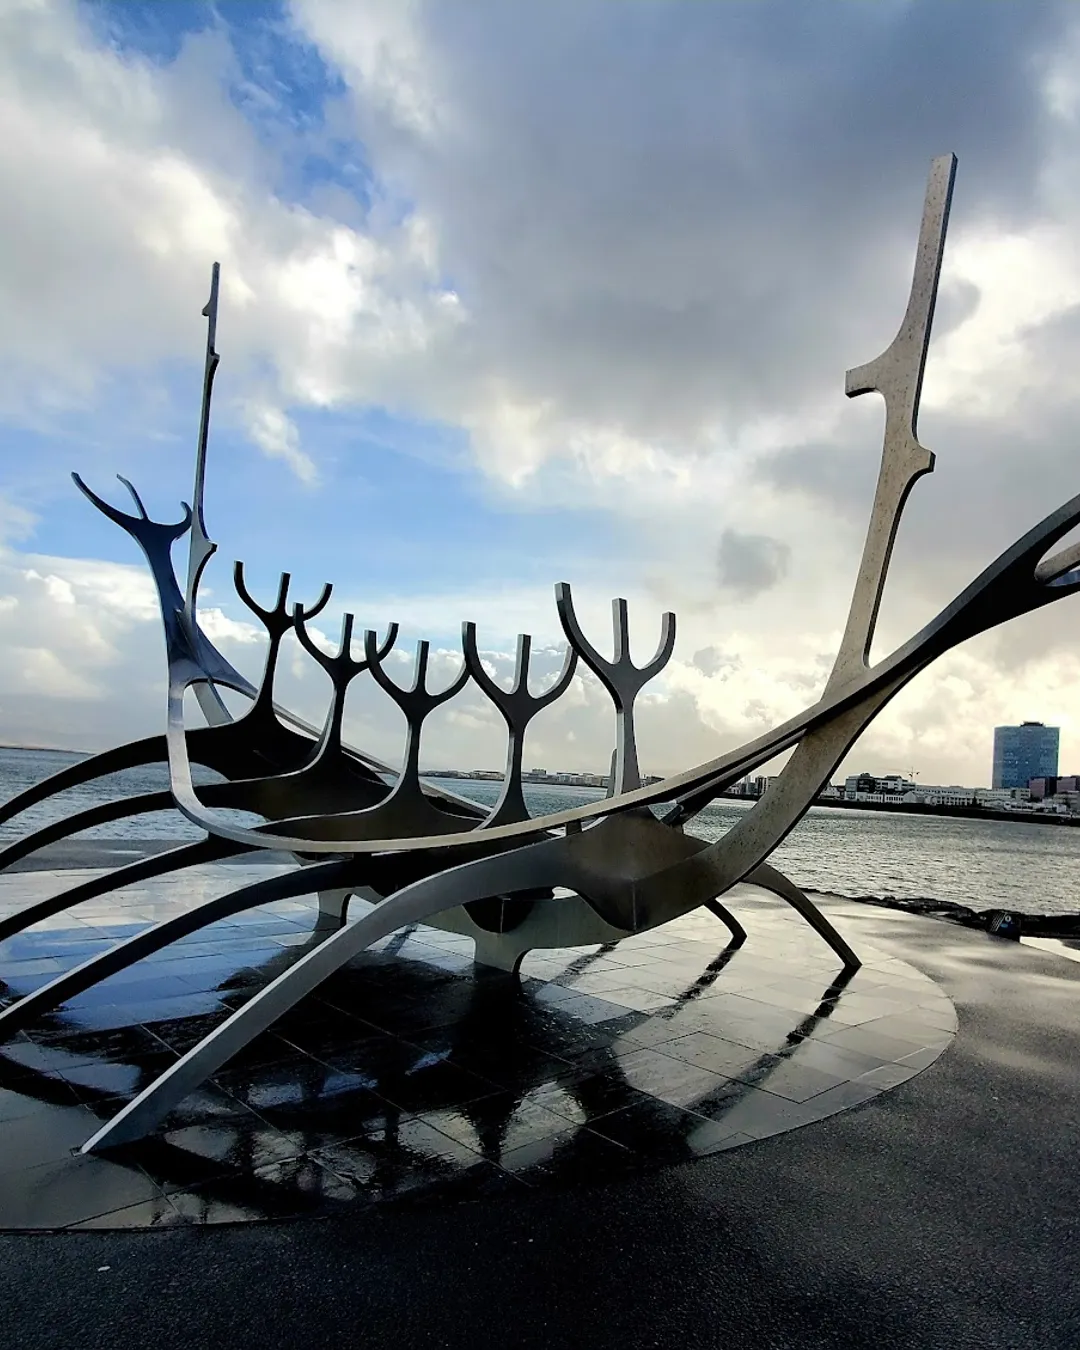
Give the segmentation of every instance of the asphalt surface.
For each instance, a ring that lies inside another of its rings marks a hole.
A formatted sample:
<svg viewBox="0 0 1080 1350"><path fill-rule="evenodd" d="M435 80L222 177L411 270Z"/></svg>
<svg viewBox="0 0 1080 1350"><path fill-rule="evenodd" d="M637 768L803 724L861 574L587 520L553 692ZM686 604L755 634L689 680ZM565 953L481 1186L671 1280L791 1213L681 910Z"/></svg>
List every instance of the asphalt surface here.
<svg viewBox="0 0 1080 1350"><path fill-rule="evenodd" d="M937 978L956 1003L962 1028L952 1048L926 1072L872 1102L800 1130L622 1184L289 1224L165 1232L0 1236L0 1327L4 1347L168 1349L193 1346L538 1347L851 1347L995 1350L1080 1346L1080 1180L1073 1157L1080 1123L1080 965L1052 954L917 916L829 901L848 933L886 948Z"/></svg>

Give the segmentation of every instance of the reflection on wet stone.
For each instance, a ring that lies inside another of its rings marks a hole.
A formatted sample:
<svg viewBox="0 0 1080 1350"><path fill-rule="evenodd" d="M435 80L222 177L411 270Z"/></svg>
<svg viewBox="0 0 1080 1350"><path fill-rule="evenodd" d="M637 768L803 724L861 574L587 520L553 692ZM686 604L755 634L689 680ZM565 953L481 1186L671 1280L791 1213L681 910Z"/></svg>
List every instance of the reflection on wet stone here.
<svg viewBox="0 0 1080 1350"><path fill-rule="evenodd" d="M0 1048L0 1227L166 1227L303 1216L363 1205L441 1203L538 1187L602 1183L641 1169L687 1162L802 1126L891 1090L933 1062L950 1041L957 1019L947 998L910 966L872 951L854 977L773 900L744 887L736 899L750 938L742 949L716 947L725 931L704 911L612 948L542 952L526 959L520 979L478 979L458 937L418 927L356 958L175 1108L154 1136L101 1157L71 1156L93 1130L307 948L315 910L295 903L253 911L250 922L223 925L222 939L175 948L169 961L142 961L122 978L46 1016ZM81 961L116 937L183 903L181 896L155 902L144 892L0 944L0 999L17 993L64 952ZM24 902L15 876L0 878L0 908Z"/></svg>

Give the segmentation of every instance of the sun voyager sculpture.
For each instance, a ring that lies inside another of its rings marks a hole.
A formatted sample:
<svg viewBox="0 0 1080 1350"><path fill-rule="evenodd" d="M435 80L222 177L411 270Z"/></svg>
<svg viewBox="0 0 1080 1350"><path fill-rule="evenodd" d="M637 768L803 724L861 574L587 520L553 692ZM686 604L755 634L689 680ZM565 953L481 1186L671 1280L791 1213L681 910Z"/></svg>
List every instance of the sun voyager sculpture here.
<svg viewBox="0 0 1080 1350"><path fill-rule="evenodd" d="M675 615L664 615L658 651L641 667L630 659L626 601L614 600L614 654L605 659L580 629L569 584L556 586L556 606L568 648L562 673L539 695L528 689L530 637L519 637L514 685L508 690L493 682L480 661L475 624L463 624L463 668L450 686L434 693L427 683L428 644L418 643L412 685L398 686L383 664L398 630L354 640L352 614L345 614L338 651L330 656L313 641L306 625L329 603L329 585L311 606L290 602L287 573L270 608L250 596L240 562L233 572L237 594L267 630L268 644L262 680L256 688L217 651L200 626L196 604L200 578L217 545L206 534L203 501L210 404L217 362L218 265L214 264L193 501L176 524L152 521L130 482L136 513L117 510L74 476L85 496L140 544L157 586L166 637L168 701L166 732L96 755L27 790L0 808L0 823L60 791L126 768L167 761L171 790L112 801L30 834L0 851L0 870L49 843L109 821L174 806L203 831L203 838L92 878L0 920L0 940L95 896L207 862L270 850L293 855L295 867L198 904L96 955L0 1011L0 1041L96 983L213 922L272 901L303 896L318 897L317 941L100 1128L81 1148L92 1153L151 1133L176 1104L354 955L405 926L421 922L470 935L480 964L513 973L529 949L616 942L705 905L742 941L746 934L719 898L741 880L768 888L791 904L852 970L859 958L808 898L765 860L799 820L864 729L892 697L939 656L967 639L1080 590L1080 544L1044 555L1080 521L1080 495L1034 526L911 639L871 667L869 652L899 518L914 482L933 468L935 458L917 439L917 414L957 163L948 154L932 161L908 306L895 339L876 360L847 372L848 397L875 391L885 400L884 446L869 526L840 649L820 699L773 731L702 765L642 788L635 742L636 695L667 664L675 641ZM521 782L523 740L529 721L567 689L579 662L599 677L614 703L616 732L611 788L606 799L539 818L529 818ZM421 783L418 757L426 717L472 680L507 723L506 771L498 801L491 809ZM343 741L343 712L350 683L366 670L406 716L404 763L393 769ZM291 632L329 676L334 690L323 726L314 728L273 700L281 641ZM687 831L697 813L738 779L789 748L794 752L762 798L717 842L707 843ZM187 583L182 591L171 560L172 545L189 534ZM189 688L197 699L206 725L188 729L183 706ZM195 789L192 763L213 769L227 781ZM247 696L251 706L234 720L219 691ZM257 813L267 822L251 829L233 823L235 810ZM350 897L369 901L351 918Z"/></svg>

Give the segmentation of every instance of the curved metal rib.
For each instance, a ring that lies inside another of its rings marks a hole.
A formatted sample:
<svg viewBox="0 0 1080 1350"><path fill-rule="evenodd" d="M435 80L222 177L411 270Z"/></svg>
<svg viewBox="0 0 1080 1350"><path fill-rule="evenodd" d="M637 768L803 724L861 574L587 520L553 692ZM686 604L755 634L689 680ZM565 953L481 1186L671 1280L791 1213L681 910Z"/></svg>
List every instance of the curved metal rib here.
<svg viewBox="0 0 1080 1350"><path fill-rule="evenodd" d="M426 871L424 861L363 857L310 864L286 875L249 884L154 925L64 973L0 1012L0 1041L73 997L139 960L208 925L258 905L315 892L320 900L319 928L341 926L349 897L357 893L374 900L407 884ZM247 848L212 838L141 860L36 903L10 921L23 920L8 931L8 920L0 921L0 939L84 901L120 888L201 863L211 862L246 852Z"/></svg>
<svg viewBox="0 0 1080 1350"><path fill-rule="evenodd" d="M410 923L420 923L453 906L521 887L523 876L529 885L562 884L568 865L607 896L626 891L627 842L636 836L651 845L663 838L667 848L700 845L646 817L614 818L582 833L521 848L511 857L503 855L465 864L406 886L362 918L350 921L262 989L115 1116L82 1146L82 1153L93 1152L137 1139L154 1129L178 1102L342 965L373 942ZM306 893L336 884L326 876L336 868L340 878L346 864L322 864L279 880L279 895ZM634 909L633 895L622 897Z"/></svg>
<svg viewBox="0 0 1080 1350"><path fill-rule="evenodd" d="M437 878L426 878L407 887L364 918L349 923L275 979L143 1093L83 1147L84 1153L130 1140L152 1129L180 1099L229 1059L233 1054L365 945L409 922L418 922L461 900L479 898L484 892L484 865L467 864ZM200 907L199 912L178 916L65 974L3 1015L12 1030L27 1019L130 963L206 923L258 903L356 883L356 860L313 865L290 875L254 884ZM684 845L691 842L642 817L624 822L635 836L661 834ZM559 864L568 844L580 853L584 834L568 840L550 840L545 851L549 862ZM535 847L522 850L512 859L501 857L490 860L501 874L524 854L535 854ZM328 962L311 962L323 950L331 953ZM603 825L588 833L603 834Z"/></svg>
<svg viewBox="0 0 1080 1350"><path fill-rule="evenodd" d="M83 1154L99 1151L138 1139L153 1130L176 1104L226 1063L234 1055L328 977L370 944L409 924L423 922L453 904L462 903L478 894L475 872L482 864L466 864L436 878L427 878L395 894L364 917L349 922L268 984L117 1114L82 1146ZM488 860L498 867L506 858ZM313 874L332 864L307 870ZM464 888L453 883L465 879Z"/></svg>
<svg viewBox="0 0 1080 1350"><path fill-rule="evenodd" d="M352 877L358 869L337 863L322 863L278 877L267 878L200 904L183 913L153 925L106 950L96 954L0 1011L0 1041L8 1039L16 1032L95 985L144 958L217 921L270 901L315 892L341 880L347 871ZM174 863L174 868L224 857L219 848L216 853L204 843L187 848L188 858ZM127 884L147 877L147 872L127 878ZM96 893L87 882L85 899Z"/></svg>
<svg viewBox="0 0 1080 1350"><path fill-rule="evenodd" d="M39 901L18 913L0 919L0 940L4 940L23 929L87 900L191 866L218 861L251 851L247 847L213 837L175 847L130 863Z"/></svg>
<svg viewBox="0 0 1080 1350"><path fill-rule="evenodd" d="M176 810L171 792L164 790L159 792L144 794L131 798L123 798L102 804L49 824L31 834L23 836L0 850L0 872L31 853L85 830L125 817L165 810Z"/></svg>
<svg viewBox="0 0 1080 1350"><path fill-rule="evenodd" d="M154 762L167 762L168 756L165 734L158 734L101 752L60 770L29 787L0 805L0 824L5 823L14 816L60 792L133 767L141 767ZM194 752L193 762L204 763Z"/></svg>
<svg viewBox="0 0 1080 1350"><path fill-rule="evenodd" d="M374 911L328 935L325 942L310 951L256 994L95 1133L80 1149L81 1154L92 1153L136 1140L153 1130L176 1104L313 989L365 947L411 922L418 922L441 909L431 909L429 896L418 905L406 891L377 907ZM328 872L344 864L318 864L305 872ZM318 887L310 885L304 890L281 890L281 896L309 893ZM277 880L283 883L309 881L294 875ZM316 886L333 886L333 880L319 881Z"/></svg>

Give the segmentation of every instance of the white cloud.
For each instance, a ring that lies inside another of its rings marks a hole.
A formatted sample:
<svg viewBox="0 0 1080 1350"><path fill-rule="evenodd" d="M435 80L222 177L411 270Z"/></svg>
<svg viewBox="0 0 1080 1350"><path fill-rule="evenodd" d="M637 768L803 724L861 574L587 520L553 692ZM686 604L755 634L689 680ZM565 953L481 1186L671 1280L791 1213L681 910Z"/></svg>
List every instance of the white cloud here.
<svg viewBox="0 0 1080 1350"><path fill-rule="evenodd" d="M200 626L208 638L216 644L226 641L246 645L257 644L265 641L265 632L254 624L234 620L226 616L220 608L199 605L198 616Z"/></svg>
<svg viewBox="0 0 1080 1350"><path fill-rule="evenodd" d="M318 481L316 466L310 457L301 449L297 429L287 415L277 408L250 403L245 408L250 435L257 445L270 457L283 459L305 485L312 486Z"/></svg>
<svg viewBox="0 0 1080 1350"><path fill-rule="evenodd" d="M966 237L950 251L950 270L954 280L974 287L979 297L971 315L938 344L925 386L925 407L940 408L982 419L1011 415L1021 394L1044 390L1053 397L1052 378L1056 372L1048 371L1029 349L1028 340L1032 331L1064 314L1080 302L1080 234L1073 219L1070 229L1057 222L1038 225L1021 234L1008 232Z"/></svg>
<svg viewBox="0 0 1080 1350"><path fill-rule="evenodd" d="M431 239L420 216L379 223L367 233L279 198L271 188L272 166L225 90L232 63L226 40L214 32L188 39L174 65L161 67L96 42L70 2L15 3L0 16L0 116L7 132L0 147L0 175L8 188L0 200L0 247L20 264L0 273L0 297L7 319L0 337L0 409L25 421L53 408L90 406L104 377L118 372L137 377L163 360L192 359L203 345L199 313L212 260L223 264L220 346L228 347L232 397L255 443L311 483L316 473L288 417L287 402L319 405L379 397L394 365L429 347L434 335L456 322L455 297L435 279ZM361 354L371 366L368 378L355 379ZM346 379L341 366L347 352L355 367ZM276 391L269 397L264 387L268 371Z"/></svg>

